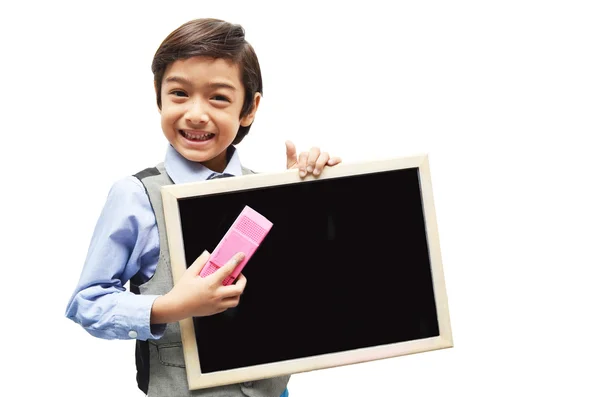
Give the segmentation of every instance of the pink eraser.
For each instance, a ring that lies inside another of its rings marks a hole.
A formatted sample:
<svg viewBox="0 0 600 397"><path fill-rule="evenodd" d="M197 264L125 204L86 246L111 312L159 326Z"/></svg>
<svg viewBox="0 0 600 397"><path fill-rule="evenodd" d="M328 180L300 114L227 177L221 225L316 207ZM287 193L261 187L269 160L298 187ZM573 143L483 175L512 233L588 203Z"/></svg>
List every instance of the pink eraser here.
<svg viewBox="0 0 600 397"><path fill-rule="evenodd" d="M229 285L233 283L268 233L273 225L267 218L248 206L246 206L242 211L214 250L200 273L200 277L205 277L213 273L228 262L236 253L243 252L245 255L244 259L240 262L229 276L223 281L223 285Z"/></svg>

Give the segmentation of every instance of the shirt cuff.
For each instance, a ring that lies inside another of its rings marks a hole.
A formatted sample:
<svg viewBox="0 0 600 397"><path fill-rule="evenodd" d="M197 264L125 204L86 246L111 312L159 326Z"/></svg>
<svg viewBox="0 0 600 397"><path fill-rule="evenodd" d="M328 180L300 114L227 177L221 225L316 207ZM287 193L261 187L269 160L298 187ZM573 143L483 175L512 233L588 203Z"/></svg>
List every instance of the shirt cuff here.
<svg viewBox="0 0 600 397"><path fill-rule="evenodd" d="M159 339L164 335L166 328L166 324L150 324L151 309L154 302L160 295L132 295L120 302L121 307L119 311L128 315L118 314L114 317L115 326L119 333L127 336L123 339L136 339L140 340Z"/></svg>

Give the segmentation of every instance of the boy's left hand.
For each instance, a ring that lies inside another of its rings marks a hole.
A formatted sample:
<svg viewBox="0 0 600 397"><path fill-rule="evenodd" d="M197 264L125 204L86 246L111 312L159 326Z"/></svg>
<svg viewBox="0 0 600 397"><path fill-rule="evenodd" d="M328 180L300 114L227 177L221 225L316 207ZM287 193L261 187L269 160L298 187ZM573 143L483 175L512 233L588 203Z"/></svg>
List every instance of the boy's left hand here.
<svg viewBox="0 0 600 397"><path fill-rule="evenodd" d="M322 171L325 166L334 166L342 162L341 158L337 157L330 157L327 152L322 152L319 148L315 147L311 148L309 152L301 152L299 156L296 153L295 145L290 141L286 141L287 169L298 168L300 177L304 177L308 174L312 174L317 177Z"/></svg>

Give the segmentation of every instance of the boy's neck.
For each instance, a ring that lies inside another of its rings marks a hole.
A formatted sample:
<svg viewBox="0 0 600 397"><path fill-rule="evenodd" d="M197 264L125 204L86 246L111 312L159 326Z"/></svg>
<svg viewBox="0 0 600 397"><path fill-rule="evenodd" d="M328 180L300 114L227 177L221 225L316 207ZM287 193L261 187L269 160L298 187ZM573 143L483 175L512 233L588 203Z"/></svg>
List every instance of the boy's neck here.
<svg viewBox="0 0 600 397"><path fill-rule="evenodd" d="M224 152L220 154L216 157L210 160L200 163L204 166L214 172L223 173L232 157L235 150L234 146L229 146Z"/></svg>
<svg viewBox="0 0 600 397"><path fill-rule="evenodd" d="M223 156L219 156L219 157L205 162L201 162L201 164L212 171L220 173L223 173L227 165L227 158Z"/></svg>

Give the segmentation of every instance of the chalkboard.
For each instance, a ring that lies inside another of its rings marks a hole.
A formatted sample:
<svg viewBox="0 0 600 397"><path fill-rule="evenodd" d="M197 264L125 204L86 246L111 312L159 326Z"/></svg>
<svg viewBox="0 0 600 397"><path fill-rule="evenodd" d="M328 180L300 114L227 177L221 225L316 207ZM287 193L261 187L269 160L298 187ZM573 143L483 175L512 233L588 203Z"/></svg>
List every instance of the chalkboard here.
<svg viewBox="0 0 600 397"><path fill-rule="evenodd" d="M295 170L222 179L163 188L163 199L174 279L178 278L204 250L212 251L244 207L248 205L273 222L272 229L243 271L248 283L239 305L217 315L190 319L180 322L190 389L194 389L295 373L450 347L452 342L427 155L341 165L325 170L321 176L301 179Z"/></svg>

